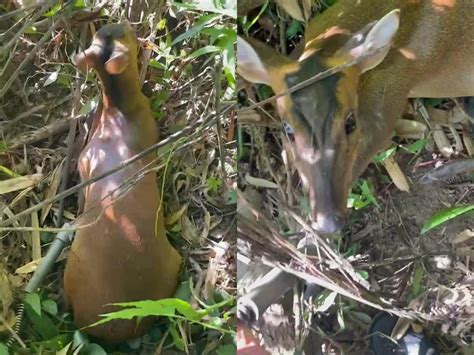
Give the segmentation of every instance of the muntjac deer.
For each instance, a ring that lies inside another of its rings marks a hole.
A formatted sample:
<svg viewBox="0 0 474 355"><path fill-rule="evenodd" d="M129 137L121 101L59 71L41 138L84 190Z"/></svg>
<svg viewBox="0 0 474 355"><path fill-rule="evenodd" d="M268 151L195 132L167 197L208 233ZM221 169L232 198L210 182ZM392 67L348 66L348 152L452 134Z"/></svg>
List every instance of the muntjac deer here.
<svg viewBox="0 0 474 355"><path fill-rule="evenodd" d="M79 327L86 327L99 320L99 315L118 309L106 304L142 300L155 300L170 297L175 290L181 265L181 257L166 238L163 217L163 208L157 185L156 172L149 172L137 181L124 183L136 173L143 169L154 157L150 154L124 169L90 185L84 192L84 211L80 225L85 227L78 230L68 257L64 277L64 285L66 301L72 309L76 323ZM111 24L103 27L96 33L90 47L75 57L76 64L83 69L94 68L102 84L102 107L93 124L91 137L79 158L79 171L82 180L92 178L116 166L124 160L130 158L158 141L158 131L146 98L141 92L138 76L137 53L137 40L132 28L127 24ZM111 343L116 343L142 335L150 326L152 319L144 319L139 322L132 320L116 320L101 326L85 328L85 332Z"/></svg>
<svg viewBox="0 0 474 355"><path fill-rule="evenodd" d="M270 85L276 94L283 94L291 87L325 70L357 58L362 59L359 63L338 73L277 99L277 108L282 119L290 126L293 133L283 138L286 150L294 162L302 181L308 187L313 224L319 231L329 233L340 230L345 221L348 192L353 182L365 169L374 155L388 145L397 122L409 97L457 97L474 96L474 48L474 0L341 0L310 22L306 30L304 50L299 59L293 60L252 39L238 37L238 73L248 81Z"/></svg>

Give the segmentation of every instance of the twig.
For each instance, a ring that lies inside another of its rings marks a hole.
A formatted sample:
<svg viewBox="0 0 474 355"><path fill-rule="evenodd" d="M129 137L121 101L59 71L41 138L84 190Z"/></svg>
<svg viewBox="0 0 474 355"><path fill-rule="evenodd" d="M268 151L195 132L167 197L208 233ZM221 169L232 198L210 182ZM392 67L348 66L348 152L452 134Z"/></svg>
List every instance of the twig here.
<svg viewBox="0 0 474 355"><path fill-rule="evenodd" d="M158 29L157 23L159 23L162 18L164 6L165 5L163 0L159 0L157 6L156 4L157 9L152 13L158 18L154 18L149 20L150 24L150 33L147 39L150 43L154 43ZM144 85L143 84L146 74L153 49L151 48L147 48L142 50L140 61L141 64L139 76L139 81L140 85Z"/></svg>
<svg viewBox="0 0 474 355"><path fill-rule="evenodd" d="M67 188L69 181L71 163L74 151L74 144L78 122L74 118L76 114L81 96L80 91L82 80L79 74L76 80L73 95L73 101L71 115L68 120L69 122L69 130L67 138L67 153L66 158L61 175L61 183L58 192L60 193ZM60 198L59 203L58 210L56 214L57 218L56 223L56 227L59 227L63 225L64 217L63 215L64 209L65 198ZM87 24L83 24L81 27L80 42L84 43L87 31ZM76 73L78 74L78 68L76 69Z"/></svg>
<svg viewBox="0 0 474 355"><path fill-rule="evenodd" d="M221 85L222 61L221 55L216 56L215 77L214 84L215 82L215 100L214 105L217 117L216 121L217 139L219 151L219 156L221 164L221 170L223 179L225 183L224 185L227 186L227 175L225 167L225 163L224 150L222 142L223 137L221 123L220 107Z"/></svg>

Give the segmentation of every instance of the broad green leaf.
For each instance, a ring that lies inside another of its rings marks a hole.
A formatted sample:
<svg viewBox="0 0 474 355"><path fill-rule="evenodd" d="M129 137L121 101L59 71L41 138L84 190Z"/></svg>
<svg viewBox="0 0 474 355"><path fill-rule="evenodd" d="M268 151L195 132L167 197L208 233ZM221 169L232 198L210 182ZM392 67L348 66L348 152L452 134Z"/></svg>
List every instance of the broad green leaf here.
<svg viewBox="0 0 474 355"><path fill-rule="evenodd" d="M58 308L57 304L54 300L50 299L46 299L48 300L43 301L42 306L43 310L44 310L47 312L52 315L56 315L58 312Z"/></svg>
<svg viewBox="0 0 474 355"><path fill-rule="evenodd" d="M149 66L150 66L154 68L159 69L166 70L166 65L154 59L151 59L149 62Z"/></svg>
<svg viewBox="0 0 474 355"><path fill-rule="evenodd" d="M184 33L175 38L171 44L171 46L172 46L186 39L196 36L204 27L208 25L214 20L220 17L220 15L218 14L208 14L210 15L205 15L201 17L197 22L196 20L196 25L194 26Z"/></svg>
<svg viewBox="0 0 474 355"><path fill-rule="evenodd" d="M423 148L424 148L427 142L427 139L420 139L408 146L406 149L410 152L416 155L417 154L419 154Z"/></svg>
<svg viewBox="0 0 474 355"><path fill-rule="evenodd" d="M5 344L1 343L0 344L0 355L9 355L8 349Z"/></svg>
<svg viewBox="0 0 474 355"><path fill-rule="evenodd" d="M452 219L470 211L474 209L474 203L473 205L461 206L457 206L445 209L437 213L428 220L423 227L420 234L424 234L430 230Z"/></svg>
<svg viewBox="0 0 474 355"><path fill-rule="evenodd" d="M87 345L81 350L80 354L83 355L107 355L107 353L100 345L93 343Z"/></svg>
<svg viewBox="0 0 474 355"><path fill-rule="evenodd" d="M202 55L211 53L220 52L222 51L222 48L215 46L207 46L198 49L188 56L189 59L192 59L198 57Z"/></svg>
<svg viewBox="0 0 474 355"><path fill-rule="evenodd" d="M218 348L216 350L217 355L235 355L236 353L236 346L231 344L225 344L223 345L222 345Z"/></svg>
<svg viewBox="0 0 474 355"><path fill-rule="evenodd" d="M33 311L38 315L41 316L41 303L39 294L35 293L29 293L25 295L24 299L24 303L30 306Z"/></svg>
<svg viewBox="0 0 474 355"><path fill-rule="evenodd" d="M47 315L44 311L41 316L30 306L30 304L25 302L25 311L28 317L33 325L35 330L40 336L44 340L48 340L53 338L58 335L58 330L55 325Z"/></svg>
<svg viewBox="0 0 474 355"><path fill-rule="evenodd" d="M295 37L298 33L302 32L303 26L302 28L302 23L296 20L292 20L286 31L286 37L289 39L291 39Z"/></svg>

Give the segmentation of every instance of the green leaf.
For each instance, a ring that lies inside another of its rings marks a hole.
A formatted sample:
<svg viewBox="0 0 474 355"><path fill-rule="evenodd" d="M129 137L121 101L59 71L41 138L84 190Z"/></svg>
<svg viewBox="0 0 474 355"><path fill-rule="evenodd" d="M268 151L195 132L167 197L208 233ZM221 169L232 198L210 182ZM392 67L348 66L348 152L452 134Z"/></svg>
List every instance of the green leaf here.
<svg viewBox="0 0 474 355"><path fill-rule="evenodd" d="M85 8L86 7L85 0L75 0L74 3L74 8L79 9Z"/></svg>
<svg viewBox="0 0 474 355"><path fill-rule="evenodd" d="M299 33L303 31L302 23L296 20L292 20L286 31L286 36L288 39L292 39L293 38Z"/></svg>
<svg viewBox="0 0 474 355"><path fill-rule="evenodd" d="M473 205L461 206L457 206L445 209L437 213L428 220L423 227L420 234L424 234L430 230L446 222L447 221L459 216L472 210L474 210L474 203Z"/></svg>
<svg viewBox="0 0 474 355"><path fill-rule="evenodd" d="M200 33L203 28L208 25L214 20L220 17L220 15L218 14L208 14L210 15L205 15L201 17L197 22L196 20L196 25L194 26L184 33L175 38L171 44L171 46L172 46L184 40L195 36L199 33Z"/></svg>
<svg viewBox="0 0 474 355"><path fill-rule="evenodd" d="M372 188L369 184L367 180L363 179L361 184L360 185L361 192L365 199L373 203L377 206L378 206L378 204L372 192Z"/></svg>
<svg viewBox="0 0 474 355"><path fill-rule="evenodd" d="M427 142L427 139L421 139L409 145L406 149L411 153L416 155L420 153L421 151L425 146Z"/></svg>
<svg viewBox="0 0 474 355"><path fill-rule="evenodd" d="M421 290L421 283L423 279L424 274L424 270L423 267L419 266L418 266L415 271L413 279L412 288L412 295L415 297L419 295Z"/></svg>
<svg viewBox="0 0 474 355"><path fill-rule="evenodd" d="M0 355L9 355L8 349L5 344L1 343L0 344Z"/></svg>
<svg viewBox="0 0 474 355"><path fill-rule="evenodd" d="M34 312L39 316L41 316L41 303L39 294L35 293L29 293L24 297L24 301L25 305L29 305Z"/></svg>
<svg viewBox="0 0 474 355"><path fill-rule="evenodd" d="M49 10L49 11L44 14L45 17L51 17L55 15L61 8L61 4L59 3L55 5Z"/></svg>
<svg viewBox="0 0 474 355"><path fill-rule="evenodd" d="M217 193L223 182L219 179L211 176L207 178L207 183L211 192Z"/></svg>
<svg viewBox="0 0 474 355"><path fill-rule="evenodd" d="M48 350L52 350L57 351L57 355L59 355L60 354L62 349L63 349L67 346L66 344L71 342L72 337L70 333L68 334L61 334L53 337L47 340L41 341L41 346L46 349ZM66 354L65 352L62 353Z"/></svg>
<svg viewBox="0 0 474 355"><path fill-rule="evenodd" d="M378 163L379 163L388 158L394 154L397 148L396 146L393 146L388 149L378 154L373 158L373 162Z"/></svg>
<svg viewBox="0 0 474 355"><path fill-rule="evenodd" d="M190 54L188 58L191 59L198 57L205 54L220 52L222 51L222 48L216 46L212 46L211 45L204 47L200 48L192 53L193 54Z"/></svg>
<svg viewBox="0 0 474 355"><path fill-rule="evenodd" d="M107 355L107 353L100 345L93 343L87 345L81 350L80 354L83 355Z"/></svg>
<svg viewBox="0 0 474 355"><path fill-rule="evenodd" d="M20 177L21 175L16 173L13 171L4 166L0 165L0 173L2 173L6 175L11 178ZM0 147L0 151L2 150Z"/></svg>
<svg viewBox="0 0 474 355"><path fill-rule="evenodd" d="M237 204L237 190L235 189L229 189L227 193L227 204Z"/></svg>
<svg viewBox="0 0 474 355"><path fill-rule="evenodd" d="M169 298L156 301L144 301L120 303L112 304L130 308L125 308L118 311L101 315L104 319L101 320L91 325L92 326L100 325L115 319L132 319L137 317L140 318L148 316L163 316L172 318L183 319L200 324L203 326L225 332L230 332L227 330L218 328L207 322L205 323L202 322L203 318L211 314L217 310L234 302L234 298L231 298L222 302L208 306L204 309L196 310L187 302L176 298Z"/></svg>
<svg viewBox="0 0 474 355"><path fill-rule="evenodd" d="M149 66L154 68L159 69L166 70L166 65L154 59L151 59L149 62Z"/></svg>
<svg viewBox="0 0 474 355"><path fill-rule="evenodd" d="M236 354L236 346L231 344L225 344L223 345L222 345L218 348L216 350L217 355L232 355Z"/></svg>
<svg viewBox="0 0 474 355"><path fill-rule="evenodd" d="M46 299L42 304L42 308L47 312L52 315L57 315L58 313L58 308L57 304L54 300L50 299Z"/></svg>
<svg viewBox="0 0 474 355"><path fill-rule="evenodd" d="M172 336L175 347L182 351L186 350L185 349L185 344L182 338L181 337L173 324L170 324L168 328L169 331Z"/></svg>
<svg viewBox="0 0 474 355"><path fill-rule="evenodd" d="M58 330L54 324L44 311L42 315L40 315L34 310L30 304L25 302L25 311L28 317L34 326L35 331L38 333L43 340L48 340L53 338L58 335Z"/></svg>

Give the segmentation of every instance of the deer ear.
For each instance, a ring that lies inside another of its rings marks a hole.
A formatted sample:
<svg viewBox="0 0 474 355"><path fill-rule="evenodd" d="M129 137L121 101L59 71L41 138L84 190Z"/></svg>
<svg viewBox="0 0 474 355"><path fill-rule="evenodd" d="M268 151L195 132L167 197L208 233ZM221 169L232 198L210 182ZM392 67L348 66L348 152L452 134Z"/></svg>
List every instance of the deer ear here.
<svg viewBox="0 0 474 355"><path fill-rule="evenodd" d="M269 85L269 74L259 54L251 45L249 42L239 36L238 35L237 42L237 70L240 75L245 79L250 82L257 83L261 83Z"/></svg>
<svg viewBox="0 0 474 355"><path fill-rule="evenodd" d="M74 56L74 62L81 72L86 73L88 69L95 68L97 61L99 56L102 51L102 47L97 43L93 43L90 47Z"/></svg>
<svg viewBox="0 0 474 355"><path fill-rule="evenodd" d="M342 50L348 51L351 57L356 58L367 54L373 51L377 53L371 54L358 64L362 72L372 69L381 63L389 52L390 47L399 28L400 16L400 9L395 9L388 13L378 21L370 24L364 29L351 37Z"/></svg>
<svg viewBox="0 0 474 355"><path fill-rule="evenodd" d="M130 57L128 48L118 42L115 42L115 47L109 59L105 63L105 69L108 73L112 75L116 75L122 73L128 66L130 61Z"/></svg>
<svg viewBox="0 0 474 355"><path fill-rule="evenodd" d="M248 81L254 83L260 83L268 85L271 85L271 79L274 74L276 69L293 61L281 54L274 49L265 44L251 38L243 38L238 35L237 42L237 70L238 74Z"/></svg>

